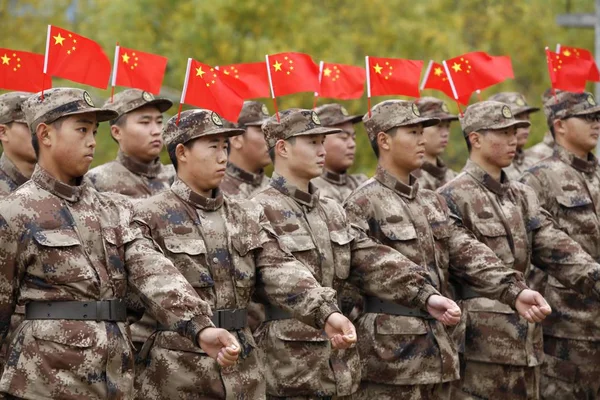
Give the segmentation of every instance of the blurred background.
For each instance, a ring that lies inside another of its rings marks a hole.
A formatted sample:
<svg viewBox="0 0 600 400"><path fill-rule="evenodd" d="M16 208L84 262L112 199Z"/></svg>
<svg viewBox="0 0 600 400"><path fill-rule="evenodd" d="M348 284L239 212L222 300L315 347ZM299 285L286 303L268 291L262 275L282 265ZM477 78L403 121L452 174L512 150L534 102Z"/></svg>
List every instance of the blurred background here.
<svg viewBox="0 0 600 400"><path fill-rule="evenodd" d="M418 2L411 0L157 0L0 0L0 17L3 33L0 37L0 47L44 53L48 23L73 31L100 43L112 62L116 41L123 46L169 57L162 93L176 102L168 116L175 114L180 97L188 56L210 65L262 61L267 53L294 51L310 53L317 64L320 60L364 66L364 55L415 59L440 61L470 51L481 50L493 55L511 55L516 78L481 92L481 100L501 91L518 91L524 94L531 105L541 106L540 96L549 85L544 49L548 45L553 51L557 43L594 50L594 29L560 28L555 21L556 15L564 13L594 13L594 0L429 0ZM370 175L374 172L376 161L361 123L357 130L357 159L353 169ZM453 169L460 170L466 161L467 151L458 123L454 123L445 159ZM108 124L102 124L98 134L98 145L93 167L115 158L118 145L110 138ZM306 93L278 98L279 109L290 107L312 108L313 94ZM532 114L532 132L527 147L540 141L546 129L543 112ZM366 94L364 99L342 102L350 113L366 113L367 105ZM85 87L100 105L110 96L110 88L105 91ZM458 112L456 105L440 91L424 90L421 95L431 95L446 100L451 111ZM54 86L81 86L68 81L54 79ZM270 111L274 111L272 100L264 99ZM373 105L386 98L372 98ZM319 104L326 104L328 99L319 99Z"/></svg>

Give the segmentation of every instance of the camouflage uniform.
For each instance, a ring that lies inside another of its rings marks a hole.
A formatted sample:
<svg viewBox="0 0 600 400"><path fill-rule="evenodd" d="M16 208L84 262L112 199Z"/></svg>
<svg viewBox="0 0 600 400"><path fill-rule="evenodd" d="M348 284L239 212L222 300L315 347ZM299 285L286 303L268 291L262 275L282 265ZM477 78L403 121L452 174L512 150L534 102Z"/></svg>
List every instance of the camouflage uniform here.
<svg viewBox="0 0 600 400"><path fill-rule="evenodd" d="M596 297L582 294L566 287L553 277L549 277L545 293L553 312L543 324L544 336L545 364L542 368L542 397L549 399L600 399L600 304ZM553 156L540 162L524 174L522 181L534 189L544 209L548 210L560 228L581 245L584 250L596 260L600 262L600 169L597 159L590 153L585 161L556 144ZM550 121L576 115L600 113L600 106L596 106L592 94L561 92L556 99L550 99L544 107Z"/></svg>
<svg viewBox="0 0 600 400"><path fill-rule="evenodd" d="M368 179L366 175L362 174L355 174L339 173L325 169L320 177L317 177L311 181L319 191L321 196L330 198L341 204L359 185ZM348 122L355 124L361 121L362 116L358 115L350 115L344 107L339 104L332 103L318 107L315 111L323 126L330 127Z"/></svg>
<svg viewBox="0 0 600 400"><path fill-rule="evenodd" d="M0 382L0 391L21 398L39 399L44 398L128 399L133 397L133 362L131 342L125 324L125 309L122 301L129 288L140 293L150 311L164 324L195 341L201 330L212 325L209 305L197 297L195 291L162 254L154 250L151 243L131 224L133 211L130 203L98 192L86 184L70 186L59 181L38 165L30 181L0 201L0 282L0 337L4 340L15 305L25 305L27 318L15 332L6 366ZM81 89L54 88L45 91L43 101L38 93L23 103L27 121L33 133L40 123L50 123L64 116L96 112L100 122L114 117L114 113L93 107L89 94Z"/></svg>
<svg viewBox="0 0 600 400"><path fill-rule="evenodd" d="M216 361L210 358L188 340L172 332L164 331L156 333L146 344L141 354L146 363L136 378L137 399L187 399L193 392L195 398L228 399L263 399L265 395L265 383L263 362L246 322L246 308L257 284L266 299L295 312L295 316L316 329L322 328L327 317L337 310L334 290L321 287L311 276L309 270L281 248L260 206L254 203L226 198L218 188L210 199L195 192L183 181L176 180L171 189L139 203L136 217L145 235L153 240L195 288L199 296L210 304L215 315L221 315L225 329L235 332L242 347L241 357L236 366L221 370ZM224 128L217 114L207 110L190 110L182 113L179 124L175 125L176 116L168 122L164 131L167 145L188 142L198 137L222 134L230 135L241 134L242 130ZM239 317L232 323L226 321L237 313Z"/></svg>
<svg viewBox="0 0 600 400"><path fill-rule="evenodd" d="M541 110L538 108L529 106L526 102L525 98L522 94L514 92L503 92L494 95L489 98L489 100L501 102L506 104L510 107L512 114L517 118L519 114L535 112ZM514 180L518 180L527 168L533 165L533 161L526 157L526 153L523 148L518 148L512 163L509 167L503 168L508 178Z"/></svg>
<svg viewBox="0 0 600 400"><path fill-rule="evenodd" d="M544 136L542 142L538 143L530 148L525 150L525 155L526 159L530 160L531 166L542 160L551 156L552 156L554 147L554 139L551 132L547 131Z"/></svg>
<svg viewBox="0 0 600 400"><path fill-rule="evenodd" d="M158 158L150 163L142 163L135 160L130 156L119 150L116 160L94 168L89 171L86 177L98 192L112 192L135 198L147 197L167 189L173 183L175 172L172 165L164 166ZM129 89L114 95L114 101L105 103L104 108L116 111L118 116L115 120L130 112L145 106L153 105L157 107L161 113L166 111L173 105L169 99L155 98L152 94L136 89Z"/></svg>
<svg viewBox="0 0 600 400"><path fill-rule="evenodd" d="M421 189L436 190L451 180L457 175L456 172L446 166L442 159L438 157L435 164L425 161L420 169L413 172L419 183ZM424 97L415 101L418 107L420 114L424 117L436 118L442 121L458 121L458 116L449 113L447 105L442 101L433 97Z"/></svg>
<svg viewBox="0 0 600 400"><path fill-rule="evenodd" d="M314 277L325 287L331 287L339 290L344 281L349 280L359 286L365 293L390 302L397 302L422 313L430 295L440 293L424 279L426 272L389 247L380 245L370 239L361 231L351 226L341 205L331 199L320 197L315 185L309 184L309 192L303 191L294 186L284 177L275 172L269 187L256 195L253 200L261 204L282 246L289 250L298 260L309 267ZM296 399L318 398L350 395L358 389L360 378L360 368L357 350L332 351L328 342L321 332L274 310L267 309L267 321L256 331L257 344L265 351L267 384L267 393L274 398L281 397ZM277 141L300 135L326 134L340 132L336 129L322 127L316 114L312 111L295 109L280 112L281 124L274 117L262 126L271 149ZM388 323L383 322L383 330Z"/></svg>
<svg viewBox="0 0 600 400"><path fill-rule="evenodd" d="M532 261L564 284L590 296L600 296L600 269L591 257L582 250L580 246L561 231L555 228L546 211L541 208L533 190L522 183L509 180L503 171L500 181L495 180L473 161L469 160L462 173L451 182L440 189L440 193L445 199L456 222L471 230L479 240L492 249L505 265L526 274ZM537 399L539 395L539 367L543 360L543 350L541 325L529 323L505 305L486 297L482 297L470 286L462 285L462 294L466 329L464 346L464 363L461 367L461 389L456 394L456 398L462 399L485 398ZM470 106L461 120L463 131L468 133L485 129L500 129L530 122L515 120L507 106L500 102L484 101Z"/></svg>
<svg viewBox="0 0 600 400"><path fill-rule="evenodd" d="M26 124L25 118L21 106L24 101L31 95L25 92L10 92L0 96L0 124L7 124L13 122L23 123ZM4 152L0 158L0 196L9 194L29 180L21 173Z"/></svg>
<svg viewBox="0 0 600 400"><path fill-rule="evenodd" d="M220 187L224 194L231 198L242 199L249 199L256 193L268 185L269 179L262 171L258 174L243 170L232 163L228 163L225 176ZM265 120L269 117L268 110L264 104L256 101L245 101L239 116L237 126L242 129L244 129L249 126L253 126L260 127Z"/></svg>
<svg viewBox="0 0 600 400"><path fill-rule="evenodd" d="M518 294L526 287L521 273L505 267L492 251L461 226L453 224L445 203L437 193L422 188L412 175L410 185L405 185L379 165L376 175L355 191L346 201L344 205L349 221L367 232L370 237L398 251L415 263L424 267L429 272L429 280L442 294L449 295L448 284L449 275L468 282L487 296L513 307ZM366 399L383 398L382 393L390 393L386 398L429 398L419 393L426 391L442 393L446 389L445 398L449 398L449 385L442 384L459 378L458 351L443 324L428 317L413 316L400 312L377 313L367 300L367 312L357 323L358 345L363 368L362 375L363 383L361 396ZM385 132L397 126L438 123L439 119L420 117L412 110L413 102L395 100L378 104L372 110L371 117L365 116L363 120L371 141L378 132Z"/></svg>

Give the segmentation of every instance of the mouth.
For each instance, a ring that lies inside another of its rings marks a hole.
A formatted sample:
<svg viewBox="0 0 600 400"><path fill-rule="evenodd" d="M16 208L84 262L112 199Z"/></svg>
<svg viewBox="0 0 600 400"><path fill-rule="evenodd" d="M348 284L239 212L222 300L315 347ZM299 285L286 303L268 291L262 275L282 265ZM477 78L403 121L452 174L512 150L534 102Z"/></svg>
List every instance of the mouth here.
<svg viewBox="0 0 600 400"><path fill-rule="evenodd" d="M318 161L316 164L321 167L325 166L324 165L324 161Z"/></svg>
<svg viewBox="0 0 600 400"><path fill-rule="evenodd" d="M155 140L150 142L150 145L154 147L159 147L163 145L163 144L162 140Z"/></svg>
<svg viewBox="0 0 600 400"><path fill-rule="evenodd" d="M86 159L93 160L94 156L94 154L87 154L83 157Z"/></svg>

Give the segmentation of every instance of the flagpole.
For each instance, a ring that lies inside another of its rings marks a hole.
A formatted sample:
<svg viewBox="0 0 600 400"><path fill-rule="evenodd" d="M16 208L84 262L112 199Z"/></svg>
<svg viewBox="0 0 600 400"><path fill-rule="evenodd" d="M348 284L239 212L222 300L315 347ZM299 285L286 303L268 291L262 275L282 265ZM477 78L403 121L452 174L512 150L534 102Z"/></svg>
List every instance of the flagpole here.
<svg viewBox="0 0 600 400"><path fill-rule="evenodd" d="M119 42L117 42L115 49L113 72L112 81L111 98L110 102L112 103L114 99L114 93L116 84L117 72L117 68L120 50Z"/></svg>
<svg viewBox="0 0 600 400"><path fill-rule="evenodd" d="M424 90L424 87L428 79L432 68L433 60L430 60L420 87L420 91Z"/></svg>
<svg viewBox="0 0 600 400"><path fill-rule="evenodd" d="M547 63L549 79L551 83L551 87L552 95L554 98L556 103L558 103L555 90L554 87L554 82L552 81L552 77L550 73L550 70L552 67L550 60L550 57L548 53L549 52L549 48L547 45L545 48ZM560 52L560 44L558 44L557 47L557 54L559 50Z"/></svg>
<svg viewBox="0 0 600 400"><path fill-rule="evenodd" d="M271 74L269 60L269 56L267 53L266 58L266 65L268 76L271 93L274 105L275 112L278 123L280 122L280 119L277 104L276 97L275 97Z"/></svg>
<svg viewBox="0 0 600 400"><path fill-rule="evenodd" d="M321 85L323 70L324 63L321 59L319 66L319 91ZM313 105L313 109L315 109L317 105L317 102L319 94L318 92L314 92L314 98Z"/></svg>
<svg viewBox="0 0 600 400"><path fill-rule="evenodd" d="M462 117L463 116L463 112L459 102L457 92L453 81L448 67L445 59L442 63L443 65L446 73L454 96L455 97L455 101L457 105L460 112L460 116Z"/></svg>
<svg viewBox="0 0 600 400"><path fill-rule="evenodd" d="M46 48L45 52L44 63L43 71L42 84L41 99L44 100L45 80L47 72L48 60L49 47L51 34L51 25L48 25L47 34Z"/></svg>
<svg viewBox="0 0 600 400"><path fill-rule="evenodd" d="M367 90L368 110L368 115L370 119L371 117L371 94L370 75L369 60L369 56L365 56L366 74L367 86Z"/></svg>
<svg viewBox="0 0 600 400"><path fill-rule="evenodd" d="M560 54L561 46L560 44L557 44L556 49L556 53Z"/></svg>
<svg viewBox="0 0 600 400"><path fill-rule="evenodd" d="M182 93L178 110L176 125L179 125L180 117L184 100L186 96L187 92L189 76L189 73L191 68L192 58L188 58L188 60L184 82L183 86Z"/></svg>
<svg viewBox="0 0 600 400"><path fill-rule="evenodd" d="M482 102L480 101L482 101L481 90L477 89L476 92L478 97L478 101Z"/></svg>

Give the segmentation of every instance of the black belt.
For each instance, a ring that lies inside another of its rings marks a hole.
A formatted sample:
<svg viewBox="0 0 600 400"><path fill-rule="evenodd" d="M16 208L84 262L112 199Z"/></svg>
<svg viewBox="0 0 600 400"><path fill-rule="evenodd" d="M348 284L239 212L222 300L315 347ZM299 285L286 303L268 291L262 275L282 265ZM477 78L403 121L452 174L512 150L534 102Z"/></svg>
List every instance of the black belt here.
<svg viewBox="0 0 600 400"><path fill-rule="evenodd" d="M367 296L365 299L365 312L369 313L390 314L388 315L407 316L428 319L434 319L431 315L418 309L409 308L395 303L379 299L378 297Z"/></svg>
<svg viewBox="0 0 600 400"><path fill-rule="evenodd" d="M106 300L104 301L68 301L46 302L31 302L26 305L25 318L29 320L73 320L125 322L127 317L127 312L125 302L121 300Z"/></svg>
<svg viewBox="0 0 600 400"><path fill-rule="evenodd" d="M461 285L456 287L457 289L457 297L461 299L466 300L479 297L483 297L481 295L468 286Z"/></svg>
<svg viewBox="0 0 600 400"><path fill-rule="evenodd" d="M268 305L265 305L265 322L276 320L291 319L294 317L289 313L281 309L270 304L266 304Z"/></svg>
<svg viewBox="0 0 600 400"><path fill-rule="evenodd" d="M247 325L247 309L223 309L221 310L213 310L213 315L211 319L215 327L224 329L232 331L244 329ZM170 328L159 324L156 330L163 331L167 331L171 330Z"/></svg>

